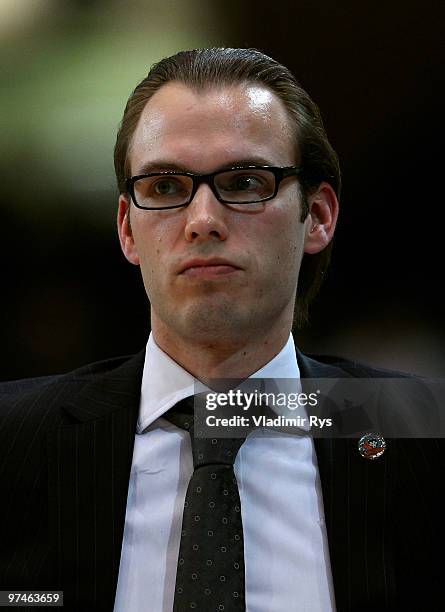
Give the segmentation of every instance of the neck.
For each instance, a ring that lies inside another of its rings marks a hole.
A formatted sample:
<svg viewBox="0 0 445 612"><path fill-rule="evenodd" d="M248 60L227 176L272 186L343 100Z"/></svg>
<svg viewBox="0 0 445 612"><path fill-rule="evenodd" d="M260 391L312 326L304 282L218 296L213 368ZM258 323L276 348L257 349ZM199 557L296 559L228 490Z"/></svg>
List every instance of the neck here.
<svg viewBox="0 0 445 612"><path fill-rule="evenodd" d="M291 323L278 329L270 329L262 334L257 334L253 337L240 337L215 341L189 338L175 334L165 327L158 324L154 325L152 320L152 333L158 346L182 367L204 383L211 379L238 378L247 378L274 358L281 350L287 342L291 327Z"/></svg>

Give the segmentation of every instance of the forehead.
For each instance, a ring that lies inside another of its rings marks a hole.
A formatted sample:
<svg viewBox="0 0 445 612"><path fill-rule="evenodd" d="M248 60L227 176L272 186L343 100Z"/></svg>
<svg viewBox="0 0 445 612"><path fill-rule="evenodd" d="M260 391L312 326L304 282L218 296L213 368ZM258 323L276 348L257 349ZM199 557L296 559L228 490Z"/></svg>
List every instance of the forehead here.
<svg viewBox="0 0 445 612"><path fill-rule="evenodd" d="M211 171L219 165L252 159L263 159L266 165L293 165L296 161L295 157L296 151L294 131L290 118L281 100L267 88L260 85L244 84L207 89L203 91L197 91L181 83L173 82L161 87L146 104L133 135L129 153L132 174L138 173L140 167L154 162L163 161L197 172Z"/></svg>

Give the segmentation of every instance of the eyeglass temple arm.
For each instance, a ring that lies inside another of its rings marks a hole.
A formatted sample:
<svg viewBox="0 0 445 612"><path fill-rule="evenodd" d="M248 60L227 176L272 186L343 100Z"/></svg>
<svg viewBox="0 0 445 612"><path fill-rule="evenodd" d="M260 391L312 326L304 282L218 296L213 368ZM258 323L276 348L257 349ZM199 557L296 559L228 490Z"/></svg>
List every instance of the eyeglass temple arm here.
<svg viewBox="0 0 445 612"><path fill-rule="evenodd" d="M294 167L292 168L288 168L282 169L282 175L281 175L283 179L289 176L296 175L301 174L299 173L303 170L302 169L301 167Z"/></svg>

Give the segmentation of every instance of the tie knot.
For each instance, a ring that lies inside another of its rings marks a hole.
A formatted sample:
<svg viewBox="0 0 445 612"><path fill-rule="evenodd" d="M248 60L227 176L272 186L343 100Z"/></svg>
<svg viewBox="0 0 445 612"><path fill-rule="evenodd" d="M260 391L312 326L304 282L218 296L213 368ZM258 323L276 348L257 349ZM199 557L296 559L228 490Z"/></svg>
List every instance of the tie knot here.
<svg viewBox="0 0 445 612"><path fill-rule="evenodd" d="M212 464L220 464L232 466L236 458L239 448L244 443L244 438L212 438L202 437L199 431L195 432L194 423L193 406L193 397L181 401L165 414L164 418L181 428L189 431L191 440L193 457L194 468Z"/></svg>
<svg viewBox="0 0 445 612"><path fill-rule="evenodd" d="M193 430L191 433L191 439L193 455L194 468L200 467L205 465L218 464L233 466L237 454L240 447L244 443L244 438L205 438L194 435Z"/></svg>

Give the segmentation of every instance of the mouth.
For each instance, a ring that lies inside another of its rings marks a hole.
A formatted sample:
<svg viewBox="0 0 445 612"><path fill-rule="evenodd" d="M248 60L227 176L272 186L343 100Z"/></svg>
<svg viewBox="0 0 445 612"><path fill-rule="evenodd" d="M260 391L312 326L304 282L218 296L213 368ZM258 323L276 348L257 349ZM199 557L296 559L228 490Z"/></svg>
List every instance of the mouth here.
<svg viewBox="0 0 445 612"><path fill-rule="evenodd" d="M213 258L209 259L195 259L191 260L184 265L179 274L191 278L206 279L216 279L226 277L240 271L240 267L226 260L219 258Z"/></svg>

